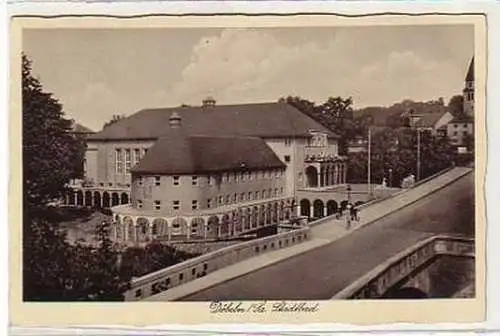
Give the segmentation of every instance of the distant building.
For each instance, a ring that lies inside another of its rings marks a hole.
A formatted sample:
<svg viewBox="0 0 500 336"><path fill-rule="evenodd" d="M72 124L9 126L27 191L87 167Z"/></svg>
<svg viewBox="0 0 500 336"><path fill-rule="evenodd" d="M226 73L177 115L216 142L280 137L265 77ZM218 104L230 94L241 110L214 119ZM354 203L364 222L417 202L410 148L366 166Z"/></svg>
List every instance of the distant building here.
<svg viewBox="0 0 500 336"><path fill-rule="evenodd" d="M87 154L86 185L74 186L74 192L67 201L71 204L112 208L116 240L126 242L143 242L153 239L168 240L186 240L212 238L228 238L285 221L300 213L296 191L316 190L346 184L347 159L338 155L338 136L288 103L272 103L229 105L217 105L214 99L209 97L199 106L185 106L174 108L145 109L118 121L87 138ZM331 202L341 203L340 199Z"/></svg>
<svg viewBox="0 0 500 336"><path fill-rule="evenodd" d="M446 111L444 112L427 113L425 114L419 115L418 119L414 120L412 127L425 130L429 130L432 134L437 135L442 135L442 131L445 126L453 119L453 115L450 112Z"/></svg>
<svg viewBox="0 0 500 336"><path fill-rule="evenodd" d="M474 95L475 87L474 64L474 58L472 58L464 81L463 98L463 113L457 116L448 124L447 131L448 139L449 137L451 143L459 148L467 145L466 140L474 137Z"/></svg>
<svg viewBox="0 0 500 336"><path fill-rule="evenodd" d="M463 99L464 113L467 115L472 116L474 115L475 85L474 61L474 60L473 57L470 63L465 80L465 83L463 91Z"/></svg>
<svg viewBox="0 0 500 336"><path fill-rule="evenodd" d="M95 133L94 131L89 128L82 125L78 123L74 120L72 120L72 130L73 134L86 138L91 135Z"/></svg>

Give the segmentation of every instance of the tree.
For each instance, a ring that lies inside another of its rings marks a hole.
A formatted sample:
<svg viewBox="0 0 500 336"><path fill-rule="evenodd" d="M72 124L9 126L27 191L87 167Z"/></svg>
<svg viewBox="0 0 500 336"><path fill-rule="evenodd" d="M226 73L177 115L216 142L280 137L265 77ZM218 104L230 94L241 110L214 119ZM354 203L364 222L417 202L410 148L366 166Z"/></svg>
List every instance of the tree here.
<svg viewBox="0 0 500 336"><path fill-rule="evenodd" d="M67 182L79 175L74 163L82 159L81 142L71 133L71 120L65 119L61 104L49 93L44 91L41 82L31 74L31 61L22 54L22 63L23 165L23 299L30 301L50 301L119 299L119 294L128 279L117 272L115 260L116 252L110 247L104 234L100 234L101 246L97 250L89 246L78 245L74 246L69 244L64 233L60 231L58 225L59 217L55 208L49 206L50 202L63 196L67 190Z"/></svg>
<svg viewBox="0 0 500 336"><path fill-rule="evenodd" d="M450 113L454 116L459 116L463 115L464 108L463 107L463 103L464 103L462 95L454 95L450 100L448 104L448 109Z"/></svg>
<svg viewBox="0 0 500 336"><path fill-rule="evenodd" d="M112 116L111 120L110 120L103 125L103 129L115 123L120 120L121 120L125 118L125 115L120 115L116 114Z"/></svg>

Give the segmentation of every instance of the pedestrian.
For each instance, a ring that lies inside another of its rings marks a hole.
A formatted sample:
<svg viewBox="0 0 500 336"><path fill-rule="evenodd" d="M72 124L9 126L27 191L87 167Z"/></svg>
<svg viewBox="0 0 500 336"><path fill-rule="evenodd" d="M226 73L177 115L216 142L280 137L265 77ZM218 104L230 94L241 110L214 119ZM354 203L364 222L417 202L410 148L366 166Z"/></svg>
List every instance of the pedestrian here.
<svg viewBox="0 0 500 336"><path fill-rule="evenodd" d="M353 207L353 210L354 220L359 221L358 210L358 208L357 207Z"/></svg>

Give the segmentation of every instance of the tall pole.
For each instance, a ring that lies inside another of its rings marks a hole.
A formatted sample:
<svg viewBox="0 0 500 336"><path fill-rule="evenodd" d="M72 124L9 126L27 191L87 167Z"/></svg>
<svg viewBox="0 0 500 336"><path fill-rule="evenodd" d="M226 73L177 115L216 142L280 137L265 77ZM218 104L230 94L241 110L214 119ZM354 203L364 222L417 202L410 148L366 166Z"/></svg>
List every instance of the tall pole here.
<svg viewBox="0 0 500 336"><path fill-rule="evenodd" d="M420 141L420 129L417 128L417 181L421 180L420 179L421 161L420 154L421 156Z"/></svg>
<svg viewBox="0 0 500 336"><path fill-rule="evenodd" d="M369 196L371 196L371 130L372 129L368 128L368 155L367 174L368 192Z"/></svg>

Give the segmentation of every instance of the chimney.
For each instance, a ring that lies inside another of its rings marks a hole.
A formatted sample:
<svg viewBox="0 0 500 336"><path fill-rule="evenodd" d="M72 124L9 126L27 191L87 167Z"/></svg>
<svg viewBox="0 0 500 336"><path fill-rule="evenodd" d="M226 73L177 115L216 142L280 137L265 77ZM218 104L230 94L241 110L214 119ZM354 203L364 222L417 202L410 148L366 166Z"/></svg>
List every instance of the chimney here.
<svg viewBox="0 0 500 336"><path fill-rule="evenodd" d="M205 98L202 102L202 107L205 108L213 108L215 106L216 102L214 98L209 96L210 97Z"/></svg>
<svg viewBox="0 0 500 336"><path fill-rule="evenodd" d="M169 119L169 124L171 128L177 128L181 127L181 123L182 119L178 113L177 112L173 112Z"/></svg>

